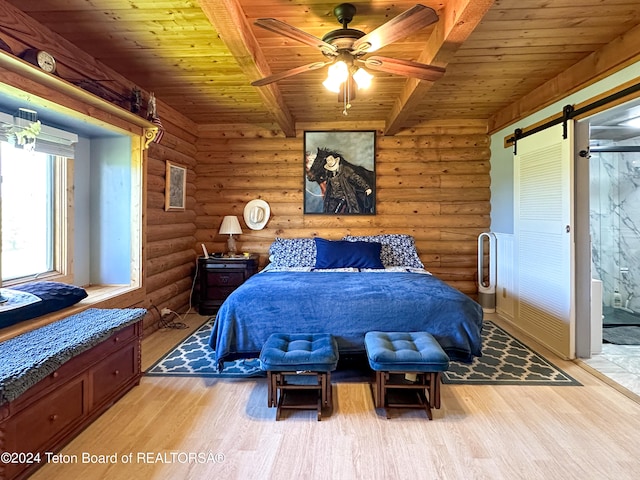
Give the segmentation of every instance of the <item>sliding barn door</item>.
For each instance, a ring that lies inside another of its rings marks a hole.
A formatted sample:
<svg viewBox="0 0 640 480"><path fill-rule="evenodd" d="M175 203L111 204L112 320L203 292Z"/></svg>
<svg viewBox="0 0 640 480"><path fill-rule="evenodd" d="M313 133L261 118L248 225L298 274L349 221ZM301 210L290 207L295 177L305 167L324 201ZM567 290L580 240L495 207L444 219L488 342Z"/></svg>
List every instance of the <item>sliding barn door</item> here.
<svg viewBox="0 0 640 480"><path fill-rule="evenodd" d="M515 318L520 328L562 357L575 358L574 277L573 218L573 123L568 122L567 139L563 139L563 125L552 127L518 141L514 172L515 202L514 231L516 272L516 295Z"/></svg>

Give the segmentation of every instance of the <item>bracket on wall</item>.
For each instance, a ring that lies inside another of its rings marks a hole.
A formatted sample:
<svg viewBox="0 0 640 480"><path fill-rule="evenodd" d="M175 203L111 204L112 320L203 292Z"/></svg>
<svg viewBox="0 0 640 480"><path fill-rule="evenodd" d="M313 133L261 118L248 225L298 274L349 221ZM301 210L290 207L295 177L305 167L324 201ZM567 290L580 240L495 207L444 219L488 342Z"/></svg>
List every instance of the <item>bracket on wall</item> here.
<svg viewBox="0 0 640 480"><path fill-rule="evenodd" d="M157 126L153 126L155 127L145 127L144 130L144 138L145 136L144 149L147 150L151 142L155 139L158 133L159 129Z"/></svg>

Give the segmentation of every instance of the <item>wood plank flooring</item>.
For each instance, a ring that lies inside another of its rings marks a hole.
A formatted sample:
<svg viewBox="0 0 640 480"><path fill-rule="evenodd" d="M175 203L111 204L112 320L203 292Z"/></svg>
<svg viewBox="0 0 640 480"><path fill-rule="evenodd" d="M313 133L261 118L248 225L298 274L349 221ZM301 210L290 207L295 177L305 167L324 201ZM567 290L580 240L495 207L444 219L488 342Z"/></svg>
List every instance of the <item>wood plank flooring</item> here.
<svg viewBox="0 0 640 480"><path fill-rule="evenodd" d="M65 480L73 478L126 480L139 479L329 479L530 479L635 479L640 468L640 404L581 368L577 363L562 361L535 345L535 349L582 383L583 387L442 385L442 409L434 411L434 421L428 421L422 411L396 411L389 421L375 411L367 384L334 384L334 413L317 422L313 411L285 412L285 419L275 423L275 409L267 407L267 387L264 379L243 380L161 377L144 377L139 385L62 450L68 463L46 465L31 478L38 480ZM188 316L189 330L162 330L143 340L143 365L145 369L203 321L205 317Z"/></svg>

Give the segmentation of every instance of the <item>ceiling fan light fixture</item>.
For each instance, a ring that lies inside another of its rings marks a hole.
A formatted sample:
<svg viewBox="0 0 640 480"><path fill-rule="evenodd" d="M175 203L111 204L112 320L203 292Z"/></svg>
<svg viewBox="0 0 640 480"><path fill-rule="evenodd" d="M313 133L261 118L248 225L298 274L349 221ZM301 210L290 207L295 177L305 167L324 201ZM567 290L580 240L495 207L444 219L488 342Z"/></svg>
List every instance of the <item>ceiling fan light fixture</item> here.
<svg viewBox="0 0 640 480"><path fill-rule="evenodd" d="M328 78L334 82L338 84L342 83L346 81L349 75L349 70L347 64L341 60L336 62L328 68Z"/></svg>
<svg viewBox="0 0 640 480"><path fill-rule="evenodd" d="M361 68L357 68L357 69L353 75L353 79L354 79L357 85L359 90L363 90L368 88L371 84L372 78L373 80L373 75L370 74L365 70Z"/></svg>
<svg viewBox="0 0 640 480"><path fill-rule="evenodd" d="M324 87L331 92L335 93L339 93L340 91L341 82L337 82L335 81L329 76L323 83Z"/></svg>

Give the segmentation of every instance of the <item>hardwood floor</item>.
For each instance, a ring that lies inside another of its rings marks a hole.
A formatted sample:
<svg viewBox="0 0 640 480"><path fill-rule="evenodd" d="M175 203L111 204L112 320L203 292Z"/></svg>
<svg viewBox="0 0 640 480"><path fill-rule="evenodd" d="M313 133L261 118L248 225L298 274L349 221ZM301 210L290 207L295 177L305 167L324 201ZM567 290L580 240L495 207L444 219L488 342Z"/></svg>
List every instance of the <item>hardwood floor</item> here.
<svg viewBox="0 0 640 480"><path fill-rule="evenodd" d="M313 411L286 412L284 421L275 422L275 409L267 407L267 388L265 380L230 380L165 377L148 377L61 451L68 463L46 465L31 478L38 480L81 478L125 480L144 479L359 479L529 479L635 479L640 468L640 404L574 363L560 360L537 345L535 349L582 383L582 387L442 385L442 408L434 411L434 421L428 421L422 411L399 411L390 421L375 412L367 384L334 384L334 413L317 422ZM143 340L143 369L147 367L206 319L193 314L187 318L190 330L162 330Z"/></svg>

